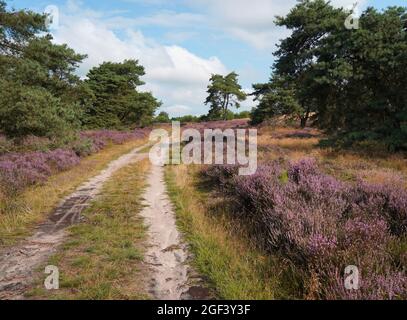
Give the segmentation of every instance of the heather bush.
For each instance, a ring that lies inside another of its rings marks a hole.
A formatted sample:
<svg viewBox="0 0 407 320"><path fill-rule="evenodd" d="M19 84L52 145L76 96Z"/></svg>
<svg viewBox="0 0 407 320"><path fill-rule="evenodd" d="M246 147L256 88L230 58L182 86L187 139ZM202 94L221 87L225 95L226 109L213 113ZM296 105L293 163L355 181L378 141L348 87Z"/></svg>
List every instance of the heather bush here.
<svg viewBox="0 0 407 320"><path fill-rule="evenodd" d="M92 141L93 145L92 150L96 152L104 148L107 144L111 143L116 144L122 144L132 139L141 139L147 137L149 130L147 129L137 129L130 132L125 132L109 130L87 131L80 133L80 140Z"/></svg>
<svg viewBox="0 0 407 320"><path fill-rule="evenodd" d="M377 299L400 298L405 284L404 265L396 261L403 261L403 254L395 253L391 246L405 242L406 231L407 193L404 189L387 185L372 185L361 182L354 184L339 181L333 177L322 173L313 159L305 159L296 163L290 163L286 172L278 162L260 166L253 176L237 176L237 167L223 166L215 166L205 169L203 175L214 183L225 196L232 200L235 205L232 215L246 224L249 232L260 247L272 254L278 254L289 260L310 276L316 274L319 280L319 286L313 294L325 298L352 298L346 290L343 290L344 283L342 278L340 284L335 284L333 275L348 265L358 265L364 277L363 290L359 291L354 298ZM390 284L385 283L386 278Z"/></svg>
<svg viewBox="0 0 407 320"><path fill-rule="evenodd" d="M37 152L22 154L13 153L15 154L8 154L0 158L0 180L3 187L7 193L14 193L19 191L27 186L39 183L44 182L51 173L51 169L47 162L47 158L45 153Z"/></svg>
<svg viewBox="0 0 407 320"><path fill-rule="evenodd" d="M72 150L80 157L85 157L97 152L93 140L88 138L80 138L72 144Z"/></svg>
<svg viewBox="0 0 407 320"><path fill-rule="evenodd" d="M322 289L323 296L327 299L332 300L382 300L407 299L407 279L405 272L389 271L383 274L365 272L361 274L361 279L359 284L360 288L359 290L347 290L344 286L343 280L344 276L343 272L337 271L332 273L325 279L328 279L325 285Z"/></svg>
<svg viewBox="0 0 407 320"><path fill-rule="evenodd" d="M22 190L28 186L45 182L52 173L66 170L78 164L79 162L79 158L72 150L66 150L59 149L49 152L33 152L21 154L17 153L10 154L0 157L0 180L1 184L7 193L15 193Z"/></svg>
<svg viewBox="0 0 407 320"><path fill-rule="evenodd" d="M58 148L54 150L49 150L52 146L53 142L45 138L39 138L32 136L27 137L19 143L18 147L24 150L36 148L42 151L24 152L10 152L0 156L0 186L3 191L10 195L18 193L29 186L45 182L49 176L53 173L67 170L79 164L80 158L99 151L105 147L108 143L121 144L131 139L147 137L148 130L139 129L132 132L124 132L110 131L106 130L80 133L77 140L64 148ZM17 148L14 144L13 149Z"/></svg>
<svg viewBox="0 0 407 320"><path fill-rule="evenodd" d="M80 160L80 159L74 151L70 150L57 149L46 154L47 159L47 163L56 171L64 171L69 169L79 164Z"/></svg>

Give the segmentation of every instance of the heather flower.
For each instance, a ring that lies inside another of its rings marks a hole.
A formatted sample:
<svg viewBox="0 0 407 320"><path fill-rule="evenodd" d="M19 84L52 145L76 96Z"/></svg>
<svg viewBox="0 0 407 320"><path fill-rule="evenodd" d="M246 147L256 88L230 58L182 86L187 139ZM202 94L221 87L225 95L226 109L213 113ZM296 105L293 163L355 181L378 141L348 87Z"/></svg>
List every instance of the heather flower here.
<svg viewBox="0 0 407 320"><path fill-rule="evenodd" d="M56 169L58 171L62 171L67 170L79 164L80 160L80 158L76 155L74 151L70 150L57 149L48 153L47 154L47 162L52 165L52 167Z"/></svg>
<svg viewBox="0 0 407 320"><path fill-rule="evenodd" d="M288 179L280 179L283 170L277 162L260 166L253 176L238 176L233 167L223 166L215 166L205 169L204 174L213 184L221 192L235 203L233 215L248 225L248 231L259 246L271 253L278 253L305 272L316 275L321 286L321 292L325 292L323 298L338 299L395 299L405 295L405 271L392 263L393 259L390 244L403 239L406 235L407 191L396 186L359 183L355 185L339 181L333 177L322 173L313 159L306 159L296 163L290 163L288 169ZM364 270L364 287L358 293L351 293L343 288L343 277L333 276L332 270L340 270L351 264L355 264Z"/></svg>

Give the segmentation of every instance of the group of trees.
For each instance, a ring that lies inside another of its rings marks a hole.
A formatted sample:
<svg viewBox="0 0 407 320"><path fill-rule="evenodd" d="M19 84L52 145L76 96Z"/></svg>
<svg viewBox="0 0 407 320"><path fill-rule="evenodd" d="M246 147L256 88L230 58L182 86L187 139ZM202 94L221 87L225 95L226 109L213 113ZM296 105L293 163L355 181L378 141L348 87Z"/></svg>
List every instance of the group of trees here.
<svg viewBox="0 0 407 320"><path fill-rule="evenodd" d="M301 0L286 17L277 17L277 24L291 30L291 35L280 42L277 52L272 74L269 83L254 85L254 94L260 105L251 113L255 124L277 115L294 115L299 118L304 127L311 116L318 126L330 133L336 133L351 141L362 139L381 140L394 149L407 147L407 8L391 7L381 12L373 8L366 9L359 18L359 28L350 30L345 27L344 23L351 13L341 8L335 8L324 0Z"/></svg>
<svg viewBox="0 0 407 320"><path fill-rule="evenodd" d="M8 9L4 0L0 2L0 131L10 137L22 137L27 135L67 137L71 132L82 127L93 128L121 128L132 125L142 125L152 120L155 110L161 105L150 93L138 92L136 88L144 83L139 78L144 75L144 68L137 61L129 60L122 63L105 63L91 70L84 81L75 72L79 65L88 56L79 54L66 45L53 44L51 35L47 34L47 16L24 10L17 11Z"/></svg>
<svg viewBox="0 0 407 320"><path fill-rule="evenodd" d="M224 120L224 118L215 119L211 118L207 115L198 116L190 115L185 115L183 116L170 118L168 113L163 111L156 116L154 120L155 123L169 123L173 121L177 121L183 123L195 123L211 121L216 120ZM251 115L250 111L243 111L235 113L230 110L229 109L225 120L245 119L249 119Z"/></svg>

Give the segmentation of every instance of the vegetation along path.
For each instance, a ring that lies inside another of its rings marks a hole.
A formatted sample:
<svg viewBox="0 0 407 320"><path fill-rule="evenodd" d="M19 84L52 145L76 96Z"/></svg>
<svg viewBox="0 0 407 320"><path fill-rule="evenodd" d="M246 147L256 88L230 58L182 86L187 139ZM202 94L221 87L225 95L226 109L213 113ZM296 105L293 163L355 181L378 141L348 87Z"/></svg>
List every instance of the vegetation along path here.
<svg viewBox="0 0 407 320"><path fill-rule="evenodd" d="M64 241L66 234L65 229L71 225L80 222L81 218L81 213L99 193L104 183L119 169L133 162L141 160L145 156L139 153L145 146L137 148L115 160L110 163L105 170L81 186L72 194L63 200L59 206L54 211L46 222L40 225L32 236L19 244L0 253L0 299L16 299L23 298L24 293L33 280L33 276L36 268L46 261L57 249Z"/></svg>

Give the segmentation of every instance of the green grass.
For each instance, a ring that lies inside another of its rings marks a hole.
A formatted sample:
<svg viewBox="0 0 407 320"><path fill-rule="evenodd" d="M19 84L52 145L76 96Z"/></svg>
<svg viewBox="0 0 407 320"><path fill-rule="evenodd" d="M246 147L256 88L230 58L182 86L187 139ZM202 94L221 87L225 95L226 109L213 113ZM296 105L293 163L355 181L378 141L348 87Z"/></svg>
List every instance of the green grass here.
<svg viewBox="0 0 407 320"><path fill-rule="evenodd" d="M184 234L187 241L191 246L194 256L194 264L197 269L207 280L220 299L245 300L249 299L264 300L291 298L289 292L296 291L298 288L289 288L281 286L282 279L286 283L296 283L295 279L283 279L290 275L283 263L258 251L247 239L239 227L227 217L227 211L222 203L216 205L216 199L210 198L208 193L197 188L194 178L196 171L193 167L179 166L168 166L166 172L166 181L170 196L175 206L179 228Z"/></svg>
<svg viewBox="0 0 407 320"><path fill-rule="evenodd" d="M148 162L145 160L119 170L105 186L101 195L84 214L85 221L69 229L70 236L59 252L50 258L47 264L58 266L60 273L60 290L48 291L43 288L44 275L39 276L38 282L27 296L34 299L78 299L97 300L120 299L147 299L143 285L141 260L143 260L145 229L142 219L137 214L142 208L141 197L145 183L145 175L149 166Z"/></svg>

